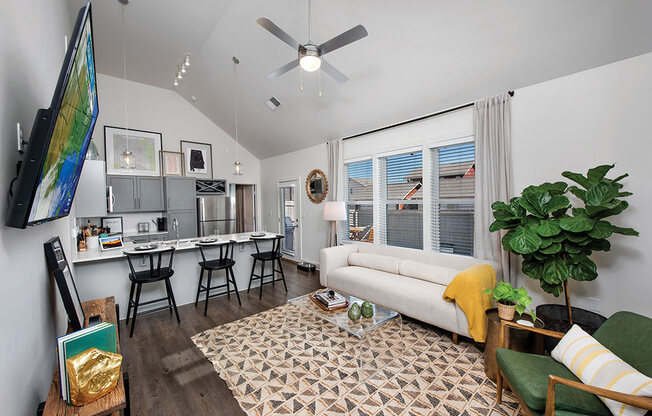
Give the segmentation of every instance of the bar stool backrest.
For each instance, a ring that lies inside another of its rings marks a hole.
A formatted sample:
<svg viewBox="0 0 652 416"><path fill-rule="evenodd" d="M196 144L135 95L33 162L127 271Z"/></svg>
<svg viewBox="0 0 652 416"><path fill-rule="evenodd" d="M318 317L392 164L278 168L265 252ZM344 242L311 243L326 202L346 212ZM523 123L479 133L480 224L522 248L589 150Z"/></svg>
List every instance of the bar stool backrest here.
<svg viewBox="0 0 652 416"><path fill-rule="evenodd" d="M151 278L155 278L161 276L161 268L163 255L170 253L169 254L169 262L167 268L170 272L172 270L175 247L168 247L163 249L159 249L149 252L141 252L125 251L124 254L126 255L131 272L129 277L133 280L137 274L132 260L146 256L149 256L149 274ZM155 266L154 257L158 257Z"/></svg>
<svg viewBox="0 0 652 416"><path fill-rule="evenodd" d="M277 235L272 238L266 237L268 238L261 238L251 237L251 239L254 243L258 254L260 255L262 252L260 251L258 243L261 242L272 241L272 250L263 253L272 253L274 257L282 257L281 250L281 240L285 237L282 235Z"/></svg>
<svg viewBox="0 0 652 416"><path fill-rule="evenodd" d="M209 243L197 243L196 246L198 246L202 257L203 263L207 263L207 259L206 255L205 250L215 248L219 248L220 254L218 260L222 261L229 260L233 260L234 250L235 245L236 241L232 240L224 243L219 244Z"/></svg>

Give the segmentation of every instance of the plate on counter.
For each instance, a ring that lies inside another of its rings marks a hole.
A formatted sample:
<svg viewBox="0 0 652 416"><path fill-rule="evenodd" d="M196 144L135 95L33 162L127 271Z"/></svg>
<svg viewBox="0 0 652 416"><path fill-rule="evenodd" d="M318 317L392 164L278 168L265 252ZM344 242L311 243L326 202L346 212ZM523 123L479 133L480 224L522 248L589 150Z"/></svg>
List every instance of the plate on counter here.
<svg viewBox="0 0 652 416"><path fill-rule="evenodd" d="M252 237L263 237L267 235L265 232L254 232L249 235Z"/></svg>
<svg viewBox="0 0 652 416"><path fill-rule="evenodd" d="M218 241L217 239L203 239L205 240L200 240L199 243L203 244L207 244L214 243Z"/></svg>
<svg viewBox="0 0 652 416"><path fill-rule="evenodd" d="M152 250L158 248L158 245L154 244L146 244L148 245L143 245L134 247L135 250L138 251L143 251Z"/></svg>

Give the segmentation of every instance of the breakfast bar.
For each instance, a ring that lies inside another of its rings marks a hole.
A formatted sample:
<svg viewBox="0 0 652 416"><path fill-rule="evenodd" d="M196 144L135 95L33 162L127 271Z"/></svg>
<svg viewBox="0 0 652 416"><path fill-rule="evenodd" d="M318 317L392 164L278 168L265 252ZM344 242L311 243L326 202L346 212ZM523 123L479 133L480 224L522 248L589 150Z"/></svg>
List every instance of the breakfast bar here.
<svg viewBox="0 0 652 416"><path fill-rule="evenodd" d="M178 306L195 302L200 269L201 255L196 244L203 239L211 238L220 241L236 241L233 259L235 263L233 269L239 292L247 290L253 262L251 255L257 252L252 237L252 232L209 237L164 241L158 244L162 247L175 247L173 268L175 273L170 280ZM115 297L116 303L126 306L120 308L120 319L125 319L130 290L129 267L123 251L135 249L138 245L127 241L122 249L79 252L72 254L77 289L82 301L105 297L108 292ZM166 297L165 284L161 283L144 286L141 295L142 301ZM271 241L258 237L257 241L261 251L271 249ZM214 284L218 284L226 279L225 274L217 273L213 276ZM213 255L218 256L220 248L206 249L207 257ZM139 309L138 313L157 308L155 304L148 308ZM140 267L148 267L145 255ZM260 281L254 281L252 287L260 285ZM233 295L233 301L237 306L237 299ZM276 235L267 233L270 238Z"/></svg>

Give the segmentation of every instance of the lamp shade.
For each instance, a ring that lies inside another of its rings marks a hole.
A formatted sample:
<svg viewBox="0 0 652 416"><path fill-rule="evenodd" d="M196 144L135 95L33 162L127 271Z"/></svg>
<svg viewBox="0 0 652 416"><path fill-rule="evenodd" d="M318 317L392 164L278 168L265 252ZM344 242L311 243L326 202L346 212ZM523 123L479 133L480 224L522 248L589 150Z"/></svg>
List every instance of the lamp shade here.
<svg viewBox="0 0 652 416"><path fill-rule="evenodd" d="M347 219L346 212L345 203L342 201L329 201L324 203L323 219L327 221L338 221Z"/></svg>

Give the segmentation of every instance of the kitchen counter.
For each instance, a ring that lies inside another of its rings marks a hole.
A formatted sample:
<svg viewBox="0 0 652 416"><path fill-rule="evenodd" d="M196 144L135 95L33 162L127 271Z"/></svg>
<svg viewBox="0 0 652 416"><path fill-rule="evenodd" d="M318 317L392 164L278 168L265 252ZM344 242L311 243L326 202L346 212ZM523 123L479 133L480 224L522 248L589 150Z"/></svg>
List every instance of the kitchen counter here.
<svg viewBox="0 0 652 416"><path fill-rule="evenodd" d="M145 236L159 235L168 234L168 231L159 231L139 232L135 231L133 232L124 232L120 235L124 238L132 237Z"/></svg>
<svg viewBox="0 0 652 416"><path fill-rule="evenodd" d="M131 249L144 244L135 244L132 242L124 242L122 249L114 249L102 251L101 249L73 253L72 262L74 264L105 261L126 258L122 251ZM238 233L240 234L221 235L217 237L200 237L188 239L175 240L164 241L159 243L160 246L171 246L175 247L176 251L193 250L197 249L196 243L205 238L215 238L219 241L226 241L233 240L238 244L251 243L251 233ZM144 255L148 251L143 251ZM141 236L145 233L139 233ZM270 236L274 234L268 233Z"/></svg>
<svg viewBox="0 0 652 416"><path fill-rule="evenodd" d="M123 251L132 249L138 245L127 241L123 248L103 251L99 250L73 253L72 258L77 290L82 301L113 296L120 305L120 319L125 319L129 297L130 281L128 277L130 270ZM175 273L170 280L178 306L194 302L196 298L201 256L196 244L201 238L174 240L161 242L159 246L175 246L173 269ZM236 240L233 259L235 260L234 273L239 291L246 292L253 263L252 254L256 252L250 233L219 235L218 241ZM165 296L165 287L163 282L143 285L141 298L143 302ZM213 276L212 286L224 283L225 274L217 271ZM215 258L219 253L219 248L209 248L205 250L207 258ZM259 241L260 251L271 251L271 242ZM138 269L148 268L149 264L146 255L139 264L133 264ZM284 291L283 284L275 285L275 290ZM237 298L231 295L231 300L237 308ZM252 282L252 288L259 286L259 281ZM156 308L159 304L152 304L151 308ZM146 311L146 306L138 311ZM268 232L269 237L275 235ZM269 272L269 264L265 271ZM141 253L147 254L147 250Z"/></svg>

